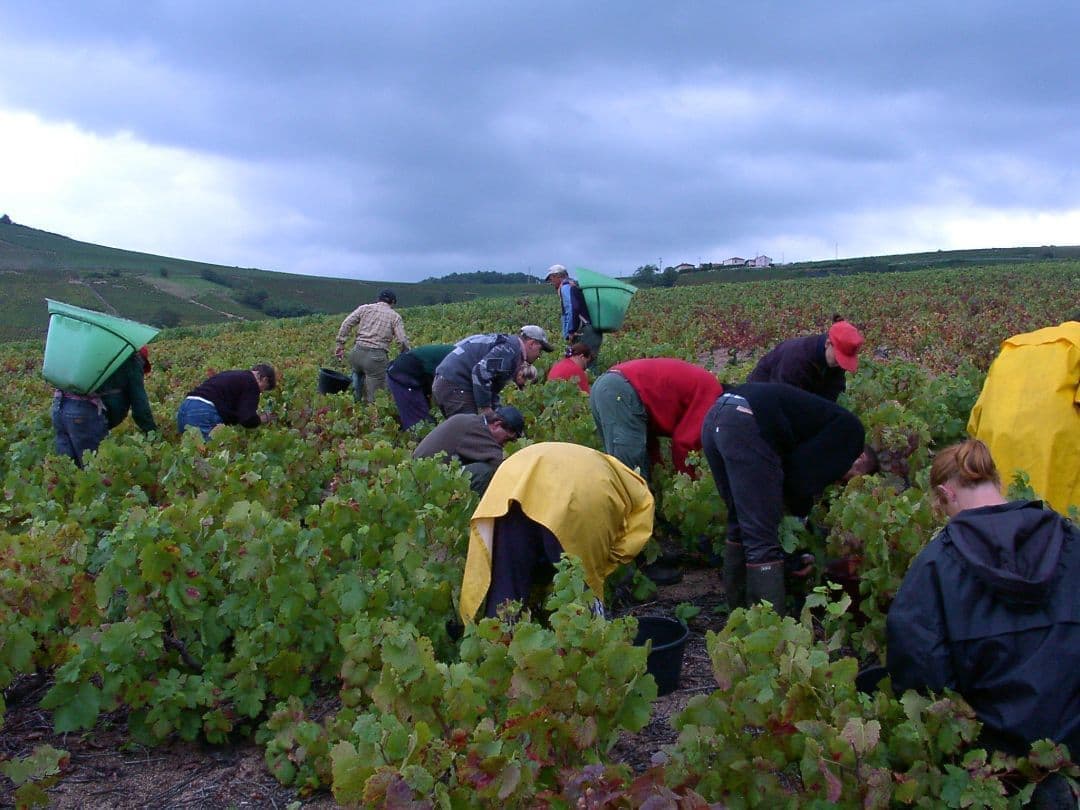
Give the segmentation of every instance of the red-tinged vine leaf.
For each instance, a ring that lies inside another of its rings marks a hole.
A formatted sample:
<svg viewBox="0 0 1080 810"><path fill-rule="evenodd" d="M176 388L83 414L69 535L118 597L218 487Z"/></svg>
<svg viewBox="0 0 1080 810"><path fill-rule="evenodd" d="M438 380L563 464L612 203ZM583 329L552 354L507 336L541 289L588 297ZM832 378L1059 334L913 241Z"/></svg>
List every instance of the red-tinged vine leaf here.
<svg viewBox="0 0 1080 810"><path fill-rule="evenodd" d="M879 743L881 727L877 720L865 721L859 718L852 717L845 725L841 733L841 738L850 744L857 755L861 756L869 752Z"/></svg>
<svg viewBox="0 0 1080 810"><path fill-rule="evenodd" d="M1055 770L1064 766L1069 760L1065 750L1061 745L1054 744L1051 740L1043 739L1032 744L1029 758L1034 765L1047 770Z"/></svg>
<svg viewBox="0 0 1080 810"><path fill-rule="evenodd" d="M431 800L417 800L413 790L404 780L395 774L387 786L384 795L384 802L381 806L387 810L432 810L435 805Z"/></svg>
<svg viewBox="0 0 1080 810"><path fill-rule="evenodd" d="M818 768L825 780L826 784L826 794L828 801L835 803L838 802L842 794L843 786L839 778L833 773L829 767L829 763L823 758L819 758L818 763Z"/></svg>
<svg viewBox="0 0 1080 810"><path fill-rule="evenodd" d="M14 792L15 806L21 810L25 808L47 807L49 804L49 796L45 789L39 784L35 782L30 782L21 786Z"/></svg>
<svg viewBox="0 0 1080 810"><path fill-rule="evenodd" d="M893 778L895 783L892 794L893 800L899 803L907 805L912 805L922 792L923 783L918 779L901 774L894 774Z"/></svg>
<svg viewBox="0 0 1080 810"><path fill-rule="evenodd" d="M597 721L595 716L587 716L583 722L573 728L572 733L572 737L579 750L585 750L595 745L597 738Z"/></svg>
<svg viewBox="0 0 1080 810"><path fill-rule="evenodd" d="M521 765L515 762L508 762L499 773L495 775L495 783L497 786L497 790L496 794L499 799L504 801L514 794L521 782Z"/></svg>

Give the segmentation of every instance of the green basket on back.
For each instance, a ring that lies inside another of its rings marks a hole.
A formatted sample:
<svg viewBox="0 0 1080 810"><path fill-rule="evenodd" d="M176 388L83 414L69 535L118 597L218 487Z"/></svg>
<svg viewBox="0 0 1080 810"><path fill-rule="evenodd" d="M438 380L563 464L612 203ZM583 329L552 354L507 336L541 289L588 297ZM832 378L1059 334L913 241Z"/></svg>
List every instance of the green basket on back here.
<svg viewBox="0 0 1080 810"><path fill-rule="evenodd" d="M583 268L577 268L574 275L583 294L593 327L601 332L617 331L621 326L633 295L638 290L634 286Z"/></svg>
<svg viewBox="0 0 1080 810"><path fill-rule="evenodd" d="M157 335L160 330L140 323L52 300L46 299L50 316L42 372L47 382L62 390L79 394L88 394L94 391L136 351Z"/></svg>

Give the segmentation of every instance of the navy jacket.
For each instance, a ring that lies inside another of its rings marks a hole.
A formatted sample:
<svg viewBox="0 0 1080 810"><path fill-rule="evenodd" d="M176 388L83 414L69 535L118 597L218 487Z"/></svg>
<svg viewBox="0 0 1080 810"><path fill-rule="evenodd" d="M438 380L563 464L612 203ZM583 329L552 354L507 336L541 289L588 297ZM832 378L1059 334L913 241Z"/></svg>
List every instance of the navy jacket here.
<svg viewBox="0 0 1080 810"><path fill-rule="evenodd" d="M762 357L748 377L746 382L768 382L788 384L835 402L846 387L845 371L841 368L828 366L825 357L826 334L787 339L783 341Z"/></svg>
<svg viewBox="0 0 1080 810"><path fill-rule="evenodd" d="M940 691L946 686L964 696L984 725L982 743L1006 752L1024 755L1032 742L1045 737L1067 745L1074 756L1080 751L1080 568L1080 532L1064 518L1034 500L961 511L920 553L908 572L887 616L887 663L897 695L908 689Z"/></svg>

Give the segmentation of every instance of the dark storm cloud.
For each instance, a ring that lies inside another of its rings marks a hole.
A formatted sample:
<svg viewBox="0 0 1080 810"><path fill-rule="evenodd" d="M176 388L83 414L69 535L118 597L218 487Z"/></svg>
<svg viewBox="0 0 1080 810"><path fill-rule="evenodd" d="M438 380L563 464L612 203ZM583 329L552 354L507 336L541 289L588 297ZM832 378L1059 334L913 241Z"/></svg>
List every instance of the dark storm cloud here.
<svg viewBox="0 0 1080 810"><path fill-rule="evenodd" d="M1078 208L1072 157L1077 146L1075 33L1080 7L1070 3L593 3L215 4L153 3L24 3L0 10L0 45L19 65L0 59L0 104L104 134L127 131L147 143L178 147L260 166L250 198L279 200L298 216L274 235L283 261L319 273L316 256L354 257L365 269L408 266L410 278L476 268L537 271L555 260L625 273L653 260L720 260L714 249L747 254L778 237L828 244L854 215L953 204L1059 210Z"/></svg>

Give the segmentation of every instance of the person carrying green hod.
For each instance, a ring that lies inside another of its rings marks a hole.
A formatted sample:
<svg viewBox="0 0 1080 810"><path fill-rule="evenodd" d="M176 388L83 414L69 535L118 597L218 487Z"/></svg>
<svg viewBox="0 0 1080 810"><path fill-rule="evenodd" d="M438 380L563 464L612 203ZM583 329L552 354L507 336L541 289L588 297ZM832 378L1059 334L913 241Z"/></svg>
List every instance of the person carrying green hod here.
<svg viewBox="0 0 1080 810"><path fill-rule="evenodd" d="M151 371L147 347L143 346L138 352L134 351L96 390L84 395L55 388L51 416L55 434L55 446L57 453L71 457L78 466L82 467L84 454L96 450L109 431L119 425L130 412L137 426L145 433L157 430L144 385L143 377Z"/></svg>
<svg viewBox="0 0 1080 810"><path fill-rule="evenodd" d="M578 283L570 277L567 268L559 263L549 267L546 279L559 293L561 309L561 329L563 337L567 343L567 351L577 342L583 343L589 348L591 356L589 366L593 370L599 354L604 335L594 326L582 291Z"/></svg>

